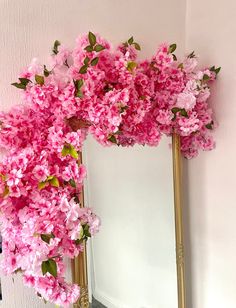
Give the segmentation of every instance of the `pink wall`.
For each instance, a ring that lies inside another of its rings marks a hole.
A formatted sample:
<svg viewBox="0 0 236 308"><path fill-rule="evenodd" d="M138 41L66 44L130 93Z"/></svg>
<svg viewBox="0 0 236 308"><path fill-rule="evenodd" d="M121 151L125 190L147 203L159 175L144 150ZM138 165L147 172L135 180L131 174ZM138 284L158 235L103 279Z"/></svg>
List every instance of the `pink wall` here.
<svg viewBox="0 0 236 308"><path fill-rule="evenodd" d="M236 268L235 264L236 246L236 229L235 225L236 209L235 181L236 167L235 159L236 155L235 135L236 127L235 115L236 111L236 58L235 54L236 46L235 36L236 30L236 0L188 0L184 1L170 0L149 0L145 1L125 0L93 0L60 0L40 1L24 0L20 1L0 0L1 41L0 56L0 97L1 109L7 109L19 100L19 93L10 86L22 66L26 65L32 57L39 56L45 62L52 43L55 39L60 39L67 44L72 44L76 35L89 29L103 33L107 38L117 42L123 40L129 32L138 37L144 46L142 55L149 55L155 47L154 41L177 41L182 48L186 40L186 51L195 50L205 64L212 63L223 67L212 101L220 125L215 134L217 145L216 151L201 154L198 158L186 163L185 186L186 208L185 212L187 269L188 308L236 308ZM45 307L42 303L36 300L31 290L23 288L19 281L13 284L11 278L3 278L3 295L8 300L0 304L3 308L26 307ZM187 5L186 14L187 19L185 24L185 1ZM156 247L156 242L151 242L152 247Z"/></svg>
<svg viewBox="0 0 236 308"><path fill-rule="evenodd" d="M186 214L190 227L186 231L190 233L187 239L188 253L191 264L188 268L188 278L192 284L192 295L189 288L189 308L236 308L236 267L235 263L236 249L236 226L235 222L236 212L236 159L236 48L236 0L230 0L197 0L187 0L186 46L186 50L190 51L195 50L202 60L202 64L212 63L223 67L212 98L212 103L220 126L215 133L217 144L216 150L201 155L187 164L186 191L188 203L188 209Z"/></svg>

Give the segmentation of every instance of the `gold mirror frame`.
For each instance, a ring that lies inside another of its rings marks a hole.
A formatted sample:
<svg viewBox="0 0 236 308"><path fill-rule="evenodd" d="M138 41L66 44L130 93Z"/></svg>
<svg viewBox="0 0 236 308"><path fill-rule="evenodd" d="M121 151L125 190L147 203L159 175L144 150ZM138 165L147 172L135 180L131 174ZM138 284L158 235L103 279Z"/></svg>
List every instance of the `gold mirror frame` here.
<svg viewBox="0 0 236 308"><path fill-rule="evenodd" d="M178 308L186 308L186 297L185 274L184 249L184 232L183 228L182 199L182 166L181 159L182 161L180 146L180 137L175 132L172 137L172 148L173 170L174 203L175 215L175 228L176 250L177 283L178 295ZM78 302L74 304L74 308L89 308L88 280L87 261L86 245L84 242L84 252L72 261L72 278L74 283L78 284L81 288L81 294ZM84 207L84 189L80 196L80 201L81 207ZM80 157L82 163L82 153Z"/></svg>

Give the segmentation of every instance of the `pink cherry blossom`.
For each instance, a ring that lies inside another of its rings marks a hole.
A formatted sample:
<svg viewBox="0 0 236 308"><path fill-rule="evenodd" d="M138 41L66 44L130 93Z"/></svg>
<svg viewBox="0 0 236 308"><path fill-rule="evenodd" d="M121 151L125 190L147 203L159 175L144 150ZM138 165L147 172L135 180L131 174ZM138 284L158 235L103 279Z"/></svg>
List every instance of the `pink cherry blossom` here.
<svg viewBox="0 0 236 308"><path fill-rule="evenodd" d="M80 198L86 174L86 168L81 162L79 156L86 138L89 132L102 146L131 146L135 144L157 146L163 135L170 136L175 132L179 134L181 139L181 150L185 158L193 158L201 151L212 150L216 145L210 133L216 126L212 111L207 102L210 95L210 84L215 80L220 68L197 69L197 59L192 53L181 62L173 53L176 46L165 43L161 45L151 59L139 60L137 54L138 45L131 39L115 48L107 41L98 35L91 34L78 37L74 49L69 49L58 42L54 46L49 65L42 64L35 58L28 67L23 69L15 86L22 89L23 103L15 106L7 112L0 112L0 143L4 153L0 168L0 222L3 241L3 259L1 265L5 274L12 274L22 272L24 285L35 289L38 295L48 301L66 307L76 302L80 294L80 287L65 280L65 268L63 257L75 258L83 251L82 242L99 232L100 220L90 208L80 208ZM53 263L58 272L41 271L47 262Z"/></svg>
<svg viewBox="0 0 236 308"><path fill-rule="evenodd" d="M194 107L196 103L196 97L191 93L184 93L186 92L178 94L177 99L176 107L182 108L186 110L192 110Z"/></svg>

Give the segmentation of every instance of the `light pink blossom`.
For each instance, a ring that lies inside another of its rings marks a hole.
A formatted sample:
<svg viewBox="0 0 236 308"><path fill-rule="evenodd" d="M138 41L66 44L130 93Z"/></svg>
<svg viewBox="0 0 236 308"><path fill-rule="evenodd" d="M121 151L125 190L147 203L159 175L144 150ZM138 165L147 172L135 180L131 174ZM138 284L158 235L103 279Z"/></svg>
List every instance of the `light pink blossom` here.
<svg viewBox="0 0 236 308"><path fill-rule="evenodd" d="M177 98L177 101L176 106L183 109L188 110L189 110L193 109L196 103L196 97L191 93L187 93L183 92L185 93L180 93Z"/></svg>

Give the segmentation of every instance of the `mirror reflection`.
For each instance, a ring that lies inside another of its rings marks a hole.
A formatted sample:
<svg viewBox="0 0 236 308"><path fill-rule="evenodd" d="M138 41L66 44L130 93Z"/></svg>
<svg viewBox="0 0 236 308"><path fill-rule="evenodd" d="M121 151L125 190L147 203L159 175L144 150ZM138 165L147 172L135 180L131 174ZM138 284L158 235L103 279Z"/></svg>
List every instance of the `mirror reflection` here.
<svg viewBox="0 0 236 308"><path fill-rule="evenodd" d="M90 273L92 281L94 298L107 307L152 308L161 307L177 307L176 274L174 224L174 203L173 199L171 151L168 146L169 139L164 140L158 148L151 148L139 146L132 148L103 148L90 138L86 146L85 158L88 171L88 178L86 187L87 205L92 206L101 219L102 225L100 233L92 240Z"/></svg>

